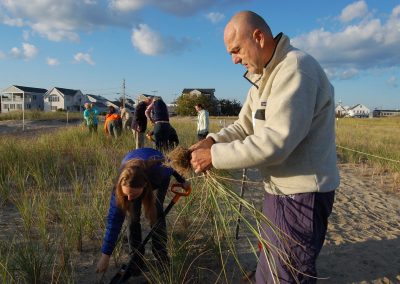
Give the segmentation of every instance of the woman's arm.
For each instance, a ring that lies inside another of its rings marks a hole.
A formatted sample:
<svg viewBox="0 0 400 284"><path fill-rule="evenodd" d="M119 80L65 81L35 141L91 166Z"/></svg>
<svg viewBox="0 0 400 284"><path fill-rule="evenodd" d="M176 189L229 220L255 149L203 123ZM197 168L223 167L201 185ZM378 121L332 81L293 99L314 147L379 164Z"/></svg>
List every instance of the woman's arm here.
<svg viewBox="0 0 400 284"><path fill-rule="evenodd" d="M103 240L102 253L109 255L111 255L114 248L124 221L125 217L124 213L116 204L116 199L114 189L111 196L109 209L107 219L107 224L105 236Z"/></svg>

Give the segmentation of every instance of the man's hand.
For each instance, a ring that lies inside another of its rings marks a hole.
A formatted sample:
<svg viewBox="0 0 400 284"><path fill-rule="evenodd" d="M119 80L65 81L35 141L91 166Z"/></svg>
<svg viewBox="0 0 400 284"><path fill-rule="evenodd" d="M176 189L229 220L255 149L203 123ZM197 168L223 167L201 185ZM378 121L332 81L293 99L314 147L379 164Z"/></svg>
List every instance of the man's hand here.
<svg viewBox="0 0 400 284"><path fill-rule="evenodd" d="M196 173L204 172L208 170L212 167L211 149L212 145L216 142L210 137L207 138L202 140L191 146L189 149L191 152L191 164Z"/></svg>
<svg viewBox="0 0 400 284"><path fill-rule="evenodd" d="M211 149L212 145L216 142L210 137L207 138L202 140L191 146L189 149L192 152L199 149Z"/></svg>
<svg viewBox="0 0 400 284"><path fill-rule="evenodd" d="M191 153L191 164L196 173L200 173L209 170L212 166L211 150L209 149L208 149L201 148L196 150Z"/></svg>

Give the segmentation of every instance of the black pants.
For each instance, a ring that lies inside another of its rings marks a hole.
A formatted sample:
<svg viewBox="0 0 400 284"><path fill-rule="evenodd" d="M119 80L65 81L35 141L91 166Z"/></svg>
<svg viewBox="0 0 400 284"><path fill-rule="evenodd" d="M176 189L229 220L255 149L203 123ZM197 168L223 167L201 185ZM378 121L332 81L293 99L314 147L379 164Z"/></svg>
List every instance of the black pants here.
<svg viewBox="0 0 400 284"><path fill-rule="evenodd" d="M207 137L208 133L209 132L198 132L197 135L199 141L205 139Z"/></svg>
<svg viewBox="0 0 400 284"><path fill-rule="evenodd" d="M170 125L169 123L159 122L161 123L156 123L154 126L154 137L156 145L156 149L162 152L167 150L169 149L169 145Z"/></svg>
<svg viewBox="0 0 400 284"><path fill-rule="evenodd" d="M167 235L165 215L164 216L163 205L168 187L164 189L157 189L156 199L157 221L153 227L154 231L152 235L152 251L155 257L160 263L161 268L167 267L169 264L169 259L166 246L167 242ZM141 223L140 223L142 199L140 197L133 201L134 202L133 211L131 215L128 231L128 237L130 253L131 254L135 253L136 262L136 269L142 270L144 266L144 260L145 248L141 246L142 240Z"/></svg>

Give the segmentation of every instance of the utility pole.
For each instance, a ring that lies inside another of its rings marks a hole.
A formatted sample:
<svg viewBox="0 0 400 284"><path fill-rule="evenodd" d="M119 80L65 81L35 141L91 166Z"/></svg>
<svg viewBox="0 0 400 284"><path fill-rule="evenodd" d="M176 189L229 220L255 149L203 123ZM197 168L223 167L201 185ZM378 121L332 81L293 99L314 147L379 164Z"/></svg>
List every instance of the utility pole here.
<svg viewBox="0 0 400 284"><path fill-rule="evenodd" d="M126 95L125 92L125 79L123 79L123 108L125 108Z"/></svg>

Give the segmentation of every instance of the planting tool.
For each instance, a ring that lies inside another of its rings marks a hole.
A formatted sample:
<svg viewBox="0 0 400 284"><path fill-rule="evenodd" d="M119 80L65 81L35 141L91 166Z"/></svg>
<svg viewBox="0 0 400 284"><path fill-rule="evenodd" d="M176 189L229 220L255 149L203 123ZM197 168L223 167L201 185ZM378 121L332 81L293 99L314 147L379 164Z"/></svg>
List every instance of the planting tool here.
<svg viewBox="0 0 400 284"><path fill-rule="evenodd" d="M244 191L246 186L245 184L247 179L247 169L243 169L242 176L242 181L241 185L240 198L242 199L244 195ZM239 215L237 220L236 233L236 239L239 239L239 233L240 219L240 215ZM241 213L242 209L242 203L239 203L239 214Z"/></svg>
<svg viewBox="0 0 400 284"><path fill-rule="evenodd" d="M146 237L141 244L139 249L135 250L135 251L131 256L129 263L123 265L111 280L108 284L114 284L125 283L132 275L132 269L135 263L135 254L143 249L153 234L155 230L158 225L158 221L150 231ZM188 196L191 192L191 187L187 190L185 190L182 184L173 184L171 187L171 191L175 194L173 198L169 204L164 211L164 215L166 216L174 205L176 204L181 196ZM180 188L184 190L180 190Z"/></svg>

